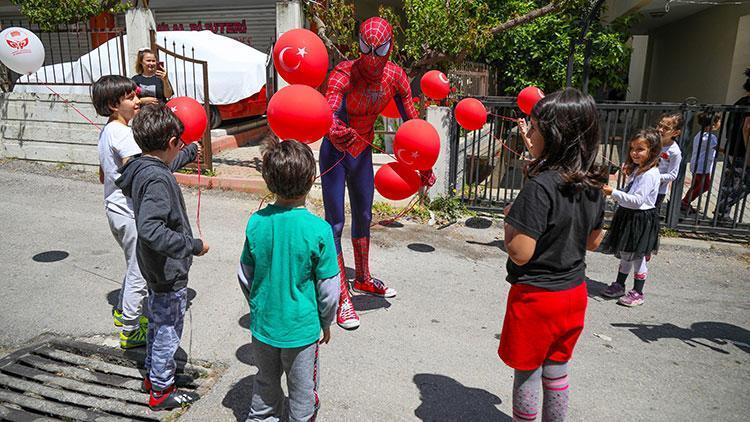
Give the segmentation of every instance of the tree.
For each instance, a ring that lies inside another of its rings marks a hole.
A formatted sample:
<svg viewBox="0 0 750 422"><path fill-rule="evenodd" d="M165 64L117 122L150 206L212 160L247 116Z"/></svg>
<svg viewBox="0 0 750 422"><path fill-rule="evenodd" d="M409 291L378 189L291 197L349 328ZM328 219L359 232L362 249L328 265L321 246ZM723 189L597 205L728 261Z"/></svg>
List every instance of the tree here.
<svg viewBox="0 0 750 422"><path fill-rule="evenodd" d="M403 12L399 13L390 8L381 6L378 12L393 25L395 37L394 61L404 67L412 77L432 68L447 70L467 60L491 64L496 68L500 93L515 95L522 87L533 84L550 91L564 86L570 40L579 38L581 30L580 19L590 6L590 0L404 0ZM605 26L596 19L586 35L591 40L592 50L590 89L599 91L623 89L626 85L622 75L627 73L629 50L626 44L628 19ZM311 3L307 9L307 16L316 24L318 33L332 50L337 60L352 59L358 55L354 6L346 0L329 0L321 3ZM574 85L580 84L584 48L580 45L575 51Z"/></svg>
<svg viewBox="0 0 750 422"><path fill-rule="evenodd" d="M68 24L78 22L106 12L111 13L120 13L131 7L130 2L121 0L68 0L64 1L56 0L11 0L11 2L19 6L21 13L28 18L30 22L38 24L42 30L49 31L54 30L59 24Z"/></svg>
<svg viewBox="0 0 750 422"><path fill-rule="evenodd" d="M546 15L494 38L479 56L482 61L492 64L497 70L497 81L500 94L514 95L525 86L536 85L547 93L564 87L571 40L580 37L582 16L587 10L588 1L575 1L569 3L557 13ZM624 76L628 72L630 48L627 44L629 36L628 30L633 21L634 17L623 17L608 25L594 18L586 37L591 42L591 53L589 90L597 96L606 98L612 90L620 97L628 86ZM536 7L536 2L529 0L494 0L493 12L501 16L523 13ZM576 47L574 58L573 86L581 86L585 47L585 43Z"/></svg>

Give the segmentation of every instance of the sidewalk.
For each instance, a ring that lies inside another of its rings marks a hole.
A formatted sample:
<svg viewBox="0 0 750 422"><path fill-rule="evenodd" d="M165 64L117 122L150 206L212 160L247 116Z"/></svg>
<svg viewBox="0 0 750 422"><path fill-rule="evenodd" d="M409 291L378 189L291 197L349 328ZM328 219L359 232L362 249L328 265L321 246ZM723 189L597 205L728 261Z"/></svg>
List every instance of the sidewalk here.
<svg viewBox="0 0 750 422"><path fill-rule="evenodd" d="M400 292L395 299L355 296L363 326L351 333L334 327L331 344L320 347L320 420L329 421L510 421L513 372L498 359L496 352L508 289L500 221L474 217L464 223L438 227L409 223L372 229L371 271ZM711 420L744 421L750 412L750 403L743 394L750 389L750 251L738 247L663 239L663 247L650 263L645 306L629 309L595 295L615 277L617 259L592 252L587 258L590 296L586 325L572 363L570 421L632 420ZM46 175L28 173L22 163L0 163L0 218L3 222L1 265L5 276L0 303L0 350L12 350L45 332L81 337L101 335L114 339L109 300L117 295L123 271L122 255L111 236L102 207L102 191L94 176L51 171ZM258 197L213 189L202 193L201 226L211 249L207 256L195 258L190 281L191 296L182 343L183 350L194 359L225 364L228 370L209 393L179 419L187 421L243 421L247 413L254 373L248 311L234 276L248 216L258 207ZM66 252L68 257L56 262L36 262L31 257L52 249ZM194 224L197 199L195 189L183 189L189 215ZM347 267L353 268L351 243L346 232L343 246Z"/></svg>

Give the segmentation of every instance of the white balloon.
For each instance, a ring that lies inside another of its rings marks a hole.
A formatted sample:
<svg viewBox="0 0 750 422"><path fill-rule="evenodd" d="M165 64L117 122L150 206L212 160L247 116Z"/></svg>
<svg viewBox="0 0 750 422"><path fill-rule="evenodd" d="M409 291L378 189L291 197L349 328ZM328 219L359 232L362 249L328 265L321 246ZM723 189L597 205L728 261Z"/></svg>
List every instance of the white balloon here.
<svg viewBox="0 0 750 422"><path fill-rule="evenodd" d="M40 40L34 33L27 29L19 27L11 27L0 32L0 60L6 66L13 71L23 75L27 75L35 72L42 66L45 56L44 46Z"/></svg>

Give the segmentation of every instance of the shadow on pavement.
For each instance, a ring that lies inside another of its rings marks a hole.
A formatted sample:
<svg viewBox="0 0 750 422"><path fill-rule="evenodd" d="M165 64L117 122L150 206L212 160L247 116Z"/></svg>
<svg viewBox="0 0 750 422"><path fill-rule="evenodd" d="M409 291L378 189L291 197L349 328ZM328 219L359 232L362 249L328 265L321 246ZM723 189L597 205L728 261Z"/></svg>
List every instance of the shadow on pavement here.
<svg viewBox="0 0 750 422"><path fill-rule="evenodd" d="M586 280L588 296L591 297L601 296L601 294L608 286L608 284L592 279L587 277Z"/></svg>
<svg viewBox="0 0 750 422"><path fill-rule="evenodd" d="M240 380L232 386L222 401L222 405L226 408L231 409L237 421L245 421L248 415L252 394L252 390L254 379L254 375L251 375Z"/></svg>
<svg viewBox="0 0 750 422"><path fill-rule="evenodd" d="M484 243L486 242L481 242L469 240L466 241L466 243L477 245L493 247L496 247L503 251L507 253L507 251L504 244L504 240L500 239L501 240L494 240L490 242Z"/></svg>
<svg viewBox="0 0 750 422"><path fill-rule="evenodd" d="M486 229L492 226L492 220L486 218L478 217L472 217L467 219L465 223L466 227L478 229Z"/></svg>
<svg viewBox="0 0 750 422"><path fill-rule="evenodd" d="M366 294L359 294L355 295L352 295L352 302L356 311L367 311L377 309L386 309L390 307L391 303L383 297L374 296Z"/></svg>
<svg viewBox="0 0 750 422"><path fill-rule="evenodd" d="M65 259L69 256L69 252L57 250L48 251L39 253L33 256L32 259L33 261L41 263L48 263L60 261Z"/></svg>
<svg viewBox="0 0 750 422"><path fill-rule="evenodd" d="M250 313L246 313L248 314L243 315L238 321L239 326L245 329L250 329Z"/></svg>
<svg viewBox="0 0 750 422"><path fill-rule="evenodd" d="M413 379L420 392L421 405L414 412L415 416L422 421L450 420L455 421L512 421L511 417L498 410L496 406L502 403L501 399L493 394L481 389L468 387L447 376L436 374L416 374Z"/></svg>
<svg viewBox="0 0 750 422"><path fill-rule="evenodd" d="M433 252L436 250L433 246L421 243L412 243L408 245L407 244L407 248L413 251L423 253L428 253Z"/></svg>
<svg viewBox="0 0 750 422"><path fill-rule="evenodd" d="M708 344L708 342L721 346L732 344L746 353L750 353L750 330L728 323L708 321L693 323L690 328L682 328L670 323L654 324L614 323L610 324L617 328L627 328L643 342L649 343L664 339L672 338L680 340L692 347L702 346L722 354L730 354L728 350Z"/></svg>
<svg viewBox="0 0 750 422"><path fill-rule="evenodd" d="M254 366L254 359L252 341L238 348L235 354L237 359L241 362L247 365Z"/></svg>

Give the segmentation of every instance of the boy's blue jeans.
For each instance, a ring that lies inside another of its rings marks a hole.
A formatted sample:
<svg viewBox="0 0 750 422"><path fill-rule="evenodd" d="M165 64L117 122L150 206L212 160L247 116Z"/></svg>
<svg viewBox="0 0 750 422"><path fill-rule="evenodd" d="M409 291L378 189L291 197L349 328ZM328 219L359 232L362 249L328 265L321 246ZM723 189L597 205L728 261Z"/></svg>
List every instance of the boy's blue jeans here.
<svg viewBox="0 0 750 422"><path fill-rule="evenodd" d="M171 386L174 382L176 367L174 356L179 346L182 332L187 303L187 286L177 291L166 293L158 293L149 291L147 312L149 319L145 367L149 373L150 380L155 390L163 390Z"/></svg>

